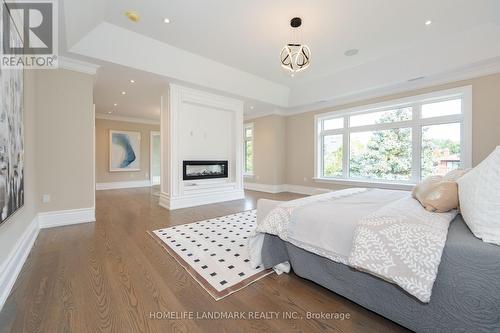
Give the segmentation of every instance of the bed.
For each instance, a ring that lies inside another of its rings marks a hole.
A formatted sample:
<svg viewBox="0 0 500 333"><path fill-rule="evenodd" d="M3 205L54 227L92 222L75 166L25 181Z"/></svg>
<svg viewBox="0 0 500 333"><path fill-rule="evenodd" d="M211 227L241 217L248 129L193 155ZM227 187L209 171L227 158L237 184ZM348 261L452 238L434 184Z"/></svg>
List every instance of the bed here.
<svg viewBox="0 0 500 333"><path fill-rule="evenodd" d="M445 331L468 332L500 332L500 246L485 243L472 234L460 215L457 215L450 224L439 267L438 273L432 289L432 297L428 303L422 302L394 284L385 281L373 275L357 270L342 263L334 261L322 255L315 254L288 241L283 240L275 235L265 234L262 246L261 260L266 269L287 261L298 276L312 281L344 297L401 325L417 332L441 332ZM258 219L262 219L274 208L282 202L261 199L258 204Z"/></svg>

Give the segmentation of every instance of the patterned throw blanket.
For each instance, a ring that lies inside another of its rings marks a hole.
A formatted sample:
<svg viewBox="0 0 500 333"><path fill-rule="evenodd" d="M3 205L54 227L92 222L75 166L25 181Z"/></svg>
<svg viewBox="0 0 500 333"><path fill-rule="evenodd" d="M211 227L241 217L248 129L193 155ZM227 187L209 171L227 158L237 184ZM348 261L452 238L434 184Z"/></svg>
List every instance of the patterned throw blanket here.
<svg viewBox="0 0 500 333"><path fill-rule="evenodd" d="M434 282L436 278L450 223L457 214L456 210L446 213L434 213L426 211L414 198L405 198L387 205L361 220L355 230L353 241L353 248L349 260L349 265L377 276L396 284L423 302L429 302Z"/></svg>

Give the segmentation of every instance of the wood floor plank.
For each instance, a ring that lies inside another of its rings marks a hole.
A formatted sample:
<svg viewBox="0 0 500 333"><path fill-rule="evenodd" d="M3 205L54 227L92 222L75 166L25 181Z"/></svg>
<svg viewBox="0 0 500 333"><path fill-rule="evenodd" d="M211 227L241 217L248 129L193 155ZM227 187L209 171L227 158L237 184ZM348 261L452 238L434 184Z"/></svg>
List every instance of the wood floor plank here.
<svg viewBox="0 0 500 333"><path fill-rule="evenodd" d="M289 200L302 197L292 193L270 194L248 191L245 199L172 211L158 207L158 188L139 188L96 192L96 222L87 224L48 229L41 232L0 315L0 333L37 332L187 332L407 332L404 328L367 310L324 288L293 274L271 275L224 299L217 302L146 232L153 230L254 209L259 198ZM280 316L270 319L187 320L181 318L193 314L232 312L236 311L245 313L277 312ZM283 318L284 312L302 317L308 312L342 312L351 314L350 320L339 320ZM169 313L177 318L164 318Z"/></svg>

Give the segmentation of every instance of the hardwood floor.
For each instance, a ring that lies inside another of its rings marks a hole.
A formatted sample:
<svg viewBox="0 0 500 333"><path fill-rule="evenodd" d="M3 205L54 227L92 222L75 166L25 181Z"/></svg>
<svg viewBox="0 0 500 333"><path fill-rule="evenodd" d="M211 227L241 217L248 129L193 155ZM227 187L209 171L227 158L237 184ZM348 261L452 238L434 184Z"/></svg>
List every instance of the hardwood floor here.
<svg viewBox="0 0 500 333"><path fill-rule="evenodd" d="M0 333L19 332L223 332L406 332L403 328L313 283L291 274L271 275L216 303L175 260L170 257L146 231L225 215L254 208L258 198L289 200L300 196L288 193L276 195L248 191L246 199L242 200L171 211L159 207L155 189L142 188L97 192L96 223L92 223L42 230L28 259L0 315ZM249 312L280 312L280 319L239 319L211 320L165 319L167 315L178 317L200 314L207 311L212 313L220 311L244 312L247 317ZM289 311L301 315L307 312L341 312L350 314L350 320L306 319L283 319L281 313Z"/></svg>

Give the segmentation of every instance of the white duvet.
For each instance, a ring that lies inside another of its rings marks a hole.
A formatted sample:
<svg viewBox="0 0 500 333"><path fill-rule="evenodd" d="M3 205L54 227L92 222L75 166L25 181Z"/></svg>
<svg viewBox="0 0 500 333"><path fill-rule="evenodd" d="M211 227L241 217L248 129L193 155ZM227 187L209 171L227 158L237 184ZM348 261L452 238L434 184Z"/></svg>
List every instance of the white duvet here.
<svg viewBox="0 0 500 333"><path fill-rule="evenodd" d="M291 201L285 202L271 210L267 216L258 218L256 232L250 238L249 244L251 264L255 267L262 265L261 258L261 251L265 232L266 233L275 235L299 247L337 262L348 264L348 260L352 247L352 238L358 221L386 204L406 196L410 196L409 192L377 189L356 188L332 192Z"/></svg>
<svg viewBox="0 0 500 333"><path fill-rule="evenodd" d="M397 284L422 301L428 302L446 238L449 223L456 215L456 211L440 214L427 212L411 196L409 192L377 189L361 189L357 188L333 192L282 203L268 213L265 217L258 219L256 231L250 238L249 245L251 264L255 267L261 264L261 250L265 233L276 235L284 240L308 251L335 261L361 269ZM405 254L401 255L401 241L410 247L406 252L413 250L416 257L422 256L422 263L416 262L409 263ZM413 244L408 244L409 231L414 233L411 237L418 241ZM414 248L421 242L428 244L425 248ZM424 266L426 274L422 274Z"/></svg>

